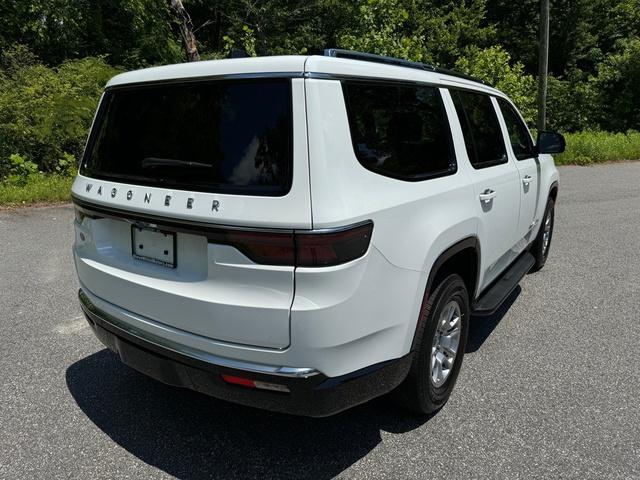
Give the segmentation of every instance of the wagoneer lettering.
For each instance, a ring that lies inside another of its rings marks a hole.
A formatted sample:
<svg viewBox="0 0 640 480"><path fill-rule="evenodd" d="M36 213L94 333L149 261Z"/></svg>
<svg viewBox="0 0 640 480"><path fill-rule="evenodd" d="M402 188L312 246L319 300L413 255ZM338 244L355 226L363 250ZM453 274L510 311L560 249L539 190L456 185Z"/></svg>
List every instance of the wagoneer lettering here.
<svg viewBox="0 0 640 480"><path fill-rule="evenodd" d="M422 415L437 411L448 400L461 368L471 316L493 313L526 273L544 267L552 239L559 176L551 155L564 149L561 135L542 131L536 143L514 105L502 92L476 80L424 64L342 50L328 50L324 56L288 56L206 61L125 73L111 79L102 98L73 190L76 211L74 257L80 284L79 300L95 335L125 363L161 381L247 405L308 416L327 416L391 391L400 404ZM111 198L101 198L103 186Z"/></svg>

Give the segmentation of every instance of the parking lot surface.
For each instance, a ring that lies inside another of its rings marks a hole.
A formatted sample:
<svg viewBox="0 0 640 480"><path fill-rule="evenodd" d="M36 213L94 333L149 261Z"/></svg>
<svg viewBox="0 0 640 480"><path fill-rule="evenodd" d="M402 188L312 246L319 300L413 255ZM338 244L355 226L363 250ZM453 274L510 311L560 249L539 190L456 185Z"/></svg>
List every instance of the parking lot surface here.
<svg viewBox="0 0 640 480"><path fill-rule="evenodd" d="M82 316L76 297L78 286L71 257L73 207L67 206L0 211L0 479L48 478L216 478L223 479L246 478L512 478L640 478L640 161L589 167L562 167L555 229L549 260L543 271L527 276L495 316L473 319L467 354L454 392L448 404L431 419L412 417L382 398L327 419L311 419L286 416L238 406L160 384L124 366L95 339Z"/></svg>

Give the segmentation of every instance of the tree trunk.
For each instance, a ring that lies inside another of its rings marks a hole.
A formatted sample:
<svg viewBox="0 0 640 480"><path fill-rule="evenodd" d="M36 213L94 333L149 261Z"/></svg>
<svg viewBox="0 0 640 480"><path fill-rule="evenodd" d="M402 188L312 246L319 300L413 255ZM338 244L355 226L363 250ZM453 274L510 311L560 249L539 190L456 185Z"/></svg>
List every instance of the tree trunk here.
<svg viewBox="0 0 640 480"><path fill-rule="evenodd" d="M200 57L197 48L195 36L193 32L193 24L189 15L182 3L182 0L170 0L172 8L176 11L180 21L180 30L187 58L189 62L195 61L199 61Z"/></svg>

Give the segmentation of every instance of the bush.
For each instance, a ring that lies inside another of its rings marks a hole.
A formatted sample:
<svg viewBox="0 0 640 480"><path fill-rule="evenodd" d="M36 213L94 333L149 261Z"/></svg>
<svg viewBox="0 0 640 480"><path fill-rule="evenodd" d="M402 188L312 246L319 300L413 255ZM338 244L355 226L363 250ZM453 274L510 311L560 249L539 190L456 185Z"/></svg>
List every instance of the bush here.
<svg viewBox="0 0 640 480"><path fill-rule="evenodd" d="M567 144L565 153L554 156L557 165L572 164L586 165L598 162L629 160L640 159L640 132L632 131L625 133L618 133L587 131L576 133L565 134Z"/></svg>
<svg viewBox="0 0 640 480"><path fill-rule="evenodd" d="M36 164L26 159L22 156L18 154L12 154L9 158L8 174L6 181L8 184L22 186L26 183L29 177L38 173L38 168Z"/></svg>
<svg viewBox="0 0 640 480"><path fill-rule="evenodd" d="M54 69L42 65L22 47L14 47L3 50L0 56L0 177L8 176L11 167L10 156L16 153L37 165L39 170L45 172L68 172L82 153L88 130L104 85L118 70L110 66L101 58L86 58L66 62Z"/></svg>

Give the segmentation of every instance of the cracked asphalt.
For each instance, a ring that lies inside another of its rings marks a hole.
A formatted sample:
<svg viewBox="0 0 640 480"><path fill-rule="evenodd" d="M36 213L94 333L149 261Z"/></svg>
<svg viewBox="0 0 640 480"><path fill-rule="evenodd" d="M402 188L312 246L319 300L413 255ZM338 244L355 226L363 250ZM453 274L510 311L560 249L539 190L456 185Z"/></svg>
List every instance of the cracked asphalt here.
<svg viewBox="0 0 640 480"><path fill-rule="evenodd" d="M411 417L382 398L327 419L296 418L233 405L192 392L162 385L126 367L100 345L86 325L76 299L77 283L71 257L73 209L65 206L0 211L0 479L55 478L202 479L265 478L457 478L591 478L624 479L640 477L640 161L589 167L562 167L555 231L549 260L544 270L526 277L497 314L487 319L473 319L467 354L455 390L448 404L430 420Z"/></svg>

